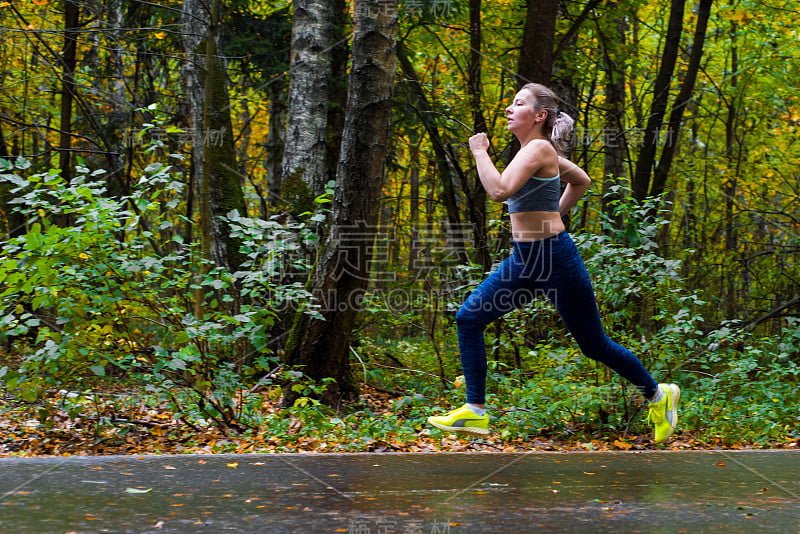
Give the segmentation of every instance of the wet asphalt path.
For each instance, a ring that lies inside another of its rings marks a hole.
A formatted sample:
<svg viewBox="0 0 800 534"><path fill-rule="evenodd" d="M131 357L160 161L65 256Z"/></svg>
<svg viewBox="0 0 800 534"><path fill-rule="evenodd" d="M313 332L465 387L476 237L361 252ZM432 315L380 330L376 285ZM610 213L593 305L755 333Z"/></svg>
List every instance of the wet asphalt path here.
<svg viewBox="0 0 800 534"><path fill-rule="evenodd" d="M591 533L760 532L800 534L800 451L629 452L496 454L492 453L374 454L293 454L129 456L0 459L0 534L35 533L192 533L196 532L402 534L506 533L547 532Z"/></svg>

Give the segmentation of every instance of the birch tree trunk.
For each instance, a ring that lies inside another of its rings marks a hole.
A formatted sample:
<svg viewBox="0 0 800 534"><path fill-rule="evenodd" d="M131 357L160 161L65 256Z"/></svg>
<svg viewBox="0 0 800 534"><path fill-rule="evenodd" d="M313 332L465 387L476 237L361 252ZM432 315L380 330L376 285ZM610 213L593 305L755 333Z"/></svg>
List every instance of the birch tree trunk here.
<svg viewBox="0 0 800 534"><path fill-rule="evenodd" d="M332 404L342 397L357 392L357 387L350 377L348 363L351 334L370 275L370 262L385 170L384 166L389 143L393 88L395 78L398 17L396 0L356 1L350 88L332 211L332 225L313 278L312 293L319 298L321 318L298 313L285 349L287 364L301 368L306 375L316 381L331 377L336 381L320 396L323 402ZM286 402L292 402L295 394L287 389Z"/></svg>
<svg viewBox="0 0 800 534"><path fill-rule="evenodd" d="M283 157L281 182L285 190L284 200L291 203L302 201L304 194L298 187L304 183L312 199L323 193L326 180L326 145L330 83L332 73L331 58L334 30L334 0L296 0L293 4L294 12L292 30L291 58L286 138Z"/></svg>

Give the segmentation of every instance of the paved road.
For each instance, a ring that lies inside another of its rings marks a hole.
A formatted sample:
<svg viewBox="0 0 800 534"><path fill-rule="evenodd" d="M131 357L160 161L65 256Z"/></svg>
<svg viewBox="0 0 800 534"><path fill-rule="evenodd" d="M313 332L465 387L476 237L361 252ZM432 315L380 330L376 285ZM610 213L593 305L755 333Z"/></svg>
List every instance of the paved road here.
<svg viewBox="0 0 800 534"><path fill-rule="evenodd" d="M517 533L537 532L746 533L762 532L800 534L800 451L700 452L663 452L494 454L490 453L241 455L128 456L0 459L0 533L192 533L196 532L402 534Z"/></svg>

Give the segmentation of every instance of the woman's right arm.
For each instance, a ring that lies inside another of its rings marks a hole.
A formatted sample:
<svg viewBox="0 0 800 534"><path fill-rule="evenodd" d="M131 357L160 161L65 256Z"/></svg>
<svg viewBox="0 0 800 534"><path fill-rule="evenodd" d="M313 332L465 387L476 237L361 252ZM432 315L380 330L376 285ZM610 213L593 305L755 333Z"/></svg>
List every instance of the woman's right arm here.
<svg viewBox="0 0 800 534"><path fill-rule="evenodd" d="M530 177L535 175L541 167L546 156L539 143L545 143L550 148L549 142L542 140L533 141L529 143L518 152L502 173L498 170L488 154L489 143L486 134L480 133L469 138L469 145L475 159L477 171L482 184L488 195L496 202L502 202L508 199L521 188Z"/></svg>

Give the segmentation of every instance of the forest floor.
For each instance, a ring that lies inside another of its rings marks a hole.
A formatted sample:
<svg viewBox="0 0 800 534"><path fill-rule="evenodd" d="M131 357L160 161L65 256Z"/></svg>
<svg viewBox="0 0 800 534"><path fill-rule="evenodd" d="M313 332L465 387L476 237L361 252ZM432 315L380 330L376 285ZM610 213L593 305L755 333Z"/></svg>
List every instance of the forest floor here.
<svg viewBox="0 0 800 534"><path fill-rule="evenodd" d="M705 439L689 431L678 431L667 444L654 444L649 435L595 438L585 433L555 437L530 435L525 438L503 439L498 431L482 437L464 437L428 428L416 421L411 424L420 430L399 436L393 432L387 432L385 438L367 439L355 446L352 440L303 428L304 422L289 414L285 415L289 420L279 435L269 430L251 430L243 433L225 432L215 427L199 428L189 425L164 408L147 407L142 403L121 412L119 404L105 403L92 405L91 415L70 413L56 408L57 404L25 403L0 396L0 457L16 456L21 457L89 455L196 454L232 453L395 452L492 452L640 450L789 449L800 450L800 440L770 443L726 443L719 439ZM375 418L394 415L395 399L392 395L366 387L358 402L368 405ZM282 413L278 401L265 397L264 411L275 414Z"/></svg>

